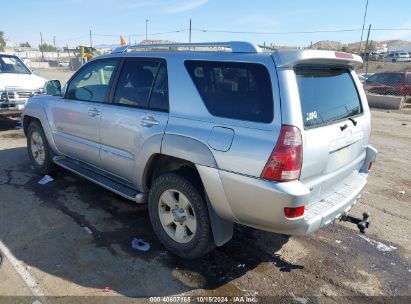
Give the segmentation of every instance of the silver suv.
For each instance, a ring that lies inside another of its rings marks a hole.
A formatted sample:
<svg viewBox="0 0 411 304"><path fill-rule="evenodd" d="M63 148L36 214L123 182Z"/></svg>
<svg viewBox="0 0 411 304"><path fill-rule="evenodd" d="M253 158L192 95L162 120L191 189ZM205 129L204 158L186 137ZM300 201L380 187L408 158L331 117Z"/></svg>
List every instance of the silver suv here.
<svg viewBox="0 0 411 304"><path fill-rule="evenodd" d="M305 235L341 218L357 223L362 232L368 225L367 220L350 217L347 212L357 202L377 152L368 143L370 132L370 113L364 92L353 67L363 61L358 56L340 52L308 50L263 52L258 46L243 42L159 45L142 45L123 47L91 61L77 71L62 89L58 81L48 81L46 90L49 95L32 97L24 110L23 122L29 156L38 173L48 174L58 165L82 176L136 203L148 203L150 219L156 234L167 249L184 258L195 258L203 255L216 246L221 246L232 238L234 223L290 235Z"/></svg>

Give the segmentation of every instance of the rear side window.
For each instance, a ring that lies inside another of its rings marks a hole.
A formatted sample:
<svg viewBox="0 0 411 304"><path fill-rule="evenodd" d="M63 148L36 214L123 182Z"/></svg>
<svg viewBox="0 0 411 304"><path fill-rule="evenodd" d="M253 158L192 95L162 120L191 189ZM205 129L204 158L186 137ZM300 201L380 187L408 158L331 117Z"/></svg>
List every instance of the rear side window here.
<svg viewBox="0 0 411 304"><path fill-rule="evenodd" d="M126 60L122 71L121 72L114 97L114 103L137 107L147 107L152 86L160 63L155 61Z"/></svg>
<svg viewBox="0 0 411 304"><path fill-rule="evenodd" d="M273 118L273 102L271 82L267 69L262 64L231 62L199 61L186 61L185 65L194 83L208 110L212 115L227 118L257 122L270 123Z"/></svg>
<svg viewBox="0 0 411 304"><path fill-rule="evenodd" d="M400 84L404 76L404 74L402 73L380 73L376 74L367 79L369 83L370 82L373 82L383 84L391 85Z"/></svg>
<svg viewBox="0 0 411 304"><path fill-rule="evenodd" d="M304 126L307 128L328 124L339 120L348 118L362 113L362 109L358 93L353 80L350 74L349 70L337 68L305 67L299 67L295 69L301 104Z"/></svg>

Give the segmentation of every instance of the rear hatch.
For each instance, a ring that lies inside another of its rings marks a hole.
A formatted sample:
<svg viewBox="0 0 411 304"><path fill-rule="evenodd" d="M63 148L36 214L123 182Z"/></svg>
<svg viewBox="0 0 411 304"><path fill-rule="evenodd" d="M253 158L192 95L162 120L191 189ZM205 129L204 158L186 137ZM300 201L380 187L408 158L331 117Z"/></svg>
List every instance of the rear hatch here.
<svg viewBox="0 0 411 304"><path fill-rule="evenodd" d="M295 62L285 65L290 77L291 70L295 77L298 95L287 101L291 103L290 111L301 108L300 120L298 124L301 129L303 141L303 159L300 180L309 187L311 192L310 201L314 202L321 199L343 182L354 178L365 158L370 126L369 114L366 102L361 101L361 88L357 88L357 84L361 86L360 82L354 80L355 74L352 69L356 58L345 53L323 52L316 53L311 51L308 55L303 52ZM299 97L299 104L295 101Z"/></svg>

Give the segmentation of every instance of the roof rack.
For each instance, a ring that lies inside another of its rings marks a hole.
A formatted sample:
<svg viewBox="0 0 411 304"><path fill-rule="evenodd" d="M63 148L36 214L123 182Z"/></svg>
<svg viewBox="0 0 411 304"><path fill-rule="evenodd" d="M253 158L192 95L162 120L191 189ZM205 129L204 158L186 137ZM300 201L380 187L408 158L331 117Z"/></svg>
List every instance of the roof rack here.
<svg viewBox="0 0 411 304"><path fill-rule="evenodd" d="M181 43L159 44L149 44L129 45L125 45L117 48L112 51L112 53L122 53L127 52L133 50L142 49L167 48L189 48L190 51L192 47L193 48L229 48L234 53L256 53L261 52L261 48L249 42L237 41L230 41L226 42L215 42L193 43Z"/></svg>

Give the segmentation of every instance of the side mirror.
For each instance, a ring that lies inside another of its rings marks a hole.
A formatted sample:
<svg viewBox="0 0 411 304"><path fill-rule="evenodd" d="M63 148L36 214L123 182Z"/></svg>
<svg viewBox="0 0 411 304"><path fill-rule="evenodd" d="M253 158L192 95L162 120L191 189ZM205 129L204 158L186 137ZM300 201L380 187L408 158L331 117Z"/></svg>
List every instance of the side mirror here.
<svg viewBox="0 0 411 304"><path fill-rule="evenodd" d="M59 80L51 80L46 82L44 87L46 94L53 96L60 96L61 94L61 84Z"/></svg>
<svg viewBox="0 0 411 304"><path fill-rule="evenodd" d="M39 72L36 70L31 70L32 74L38 76L39 76Z"/></svg>

